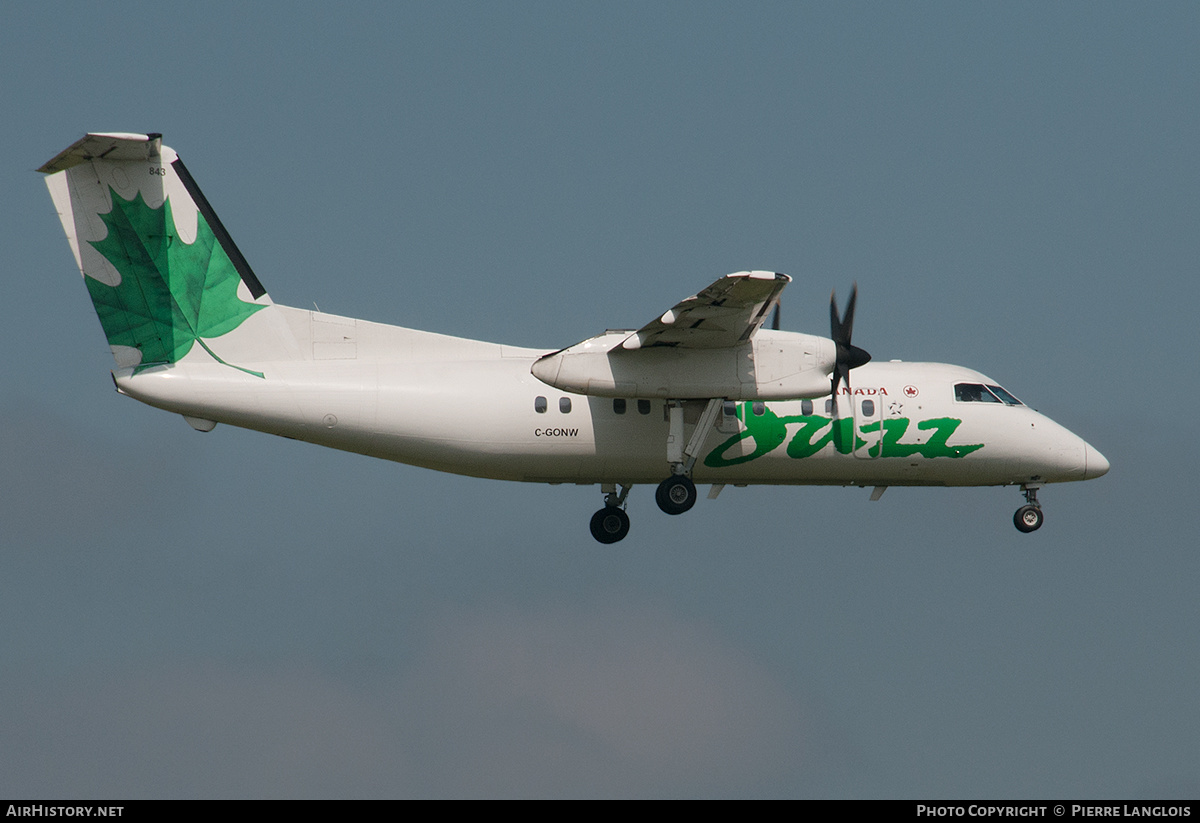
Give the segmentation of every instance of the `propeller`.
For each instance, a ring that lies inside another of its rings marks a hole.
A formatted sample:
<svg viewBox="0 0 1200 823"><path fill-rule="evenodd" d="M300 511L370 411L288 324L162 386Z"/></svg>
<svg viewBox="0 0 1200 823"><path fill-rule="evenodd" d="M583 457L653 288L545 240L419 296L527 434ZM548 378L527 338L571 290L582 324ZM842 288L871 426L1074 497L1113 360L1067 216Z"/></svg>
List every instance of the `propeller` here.
<svg viewBox="0 0 1200 823"><path fill-rule="evenodd" d="M777 299L773 314L771 328L775 331L780 331L780 319L781 301Z"/></svg>
<svg viewBox="0 0 1200 823"><path fill-rule="evenodd" d="M831 396L835 409L839 383L843 380L848 389L850 385L850 371L871 361L871 355L864 350L851 344L858 284L854 283L844 314L839 320L839 315L835 292L831 292L830 308L831 338L836 346L836 360L831 379Z"/></svg>

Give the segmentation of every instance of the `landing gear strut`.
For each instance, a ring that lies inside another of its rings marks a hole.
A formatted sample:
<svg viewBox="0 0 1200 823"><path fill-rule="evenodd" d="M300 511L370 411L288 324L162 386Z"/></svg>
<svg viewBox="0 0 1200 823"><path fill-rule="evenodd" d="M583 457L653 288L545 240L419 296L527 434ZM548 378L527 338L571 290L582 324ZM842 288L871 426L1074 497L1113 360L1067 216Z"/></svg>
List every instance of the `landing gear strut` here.
<svg viewBox="0 0 1200 823"><path fill-rule="evenodd" d="M681 514L692 508L698 497L694 482L690 479L691 471L709 433L715 425L722 410L723 398L713 398L708 401L696 424L689 440L684 443L684 409L682 401L668 401L668 421L667 458L673 474L661 482L656 492L656 502L662 511L671 515Z"/></svg>
<svg viewBox="0 0 1200 823"><path fill-rule="evenodd" d="M1037 491L1041 484L1024 484L1021 488L1026 500L1026 504L1018 509L1014 515L1014 526L1023 533L1030 533L1041 527L1044 517L1040 505L1037 500Z"/></svg>
<svg viewBox="0 0 1200 823"><path fill-rule="evenodd" d="M605 506L593 515L589 525L592 536L601 544L611 544L620 541L628 534L630 527L630 520L624 509L624 504L632 485L623 485L620 494L617 493L615 484L602 484L602 490L605 496Z"/></svg>

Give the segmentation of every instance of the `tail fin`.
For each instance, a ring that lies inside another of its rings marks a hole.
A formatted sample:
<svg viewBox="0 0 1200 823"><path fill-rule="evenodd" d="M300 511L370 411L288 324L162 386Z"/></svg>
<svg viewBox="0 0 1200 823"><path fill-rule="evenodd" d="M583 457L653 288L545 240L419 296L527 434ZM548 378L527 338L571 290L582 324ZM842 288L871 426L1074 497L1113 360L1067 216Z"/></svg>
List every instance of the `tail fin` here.
<svg viewBox="0 0 1200 823"><path fill-rule="evenodd" d="M68 239L119 368L139 369L178 362L198 348L219 362L261 377L260 373L236 364L293 358L297 348L283 320L272 310L270 298L175 152L161 144L161 134L88 134L41 167Z"/></svg>

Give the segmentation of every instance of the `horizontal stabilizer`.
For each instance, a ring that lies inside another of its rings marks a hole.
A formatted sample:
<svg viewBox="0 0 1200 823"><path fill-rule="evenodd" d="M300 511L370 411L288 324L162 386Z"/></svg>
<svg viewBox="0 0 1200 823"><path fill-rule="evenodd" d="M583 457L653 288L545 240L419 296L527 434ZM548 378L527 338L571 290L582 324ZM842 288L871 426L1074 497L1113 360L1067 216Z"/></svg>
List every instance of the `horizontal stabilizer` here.
<svg viewBox="0 0 1200 823"><path fill-rule="evenodd" d="M37 170L49 174L68 169L85 162L96 160L107 160L111 162L126 161L147 161L159 159L161 150L161 134L94 133L86 135Z"/></svg>

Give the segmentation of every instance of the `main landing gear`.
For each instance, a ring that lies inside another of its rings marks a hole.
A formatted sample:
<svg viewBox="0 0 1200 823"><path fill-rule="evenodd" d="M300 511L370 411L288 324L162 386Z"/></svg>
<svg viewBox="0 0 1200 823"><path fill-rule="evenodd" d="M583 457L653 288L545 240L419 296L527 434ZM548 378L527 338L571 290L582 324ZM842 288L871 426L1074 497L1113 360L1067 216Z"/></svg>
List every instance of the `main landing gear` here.
<svg viewBox="0 0 1200 823"><path fill-rule="evenodd" d="M623 485L620 494L617 493L615 484L603 484L602 491L605 495L605 506L593 515L589 525L592 536L601 544L611 544L622 540L629 532L630 520L624 509L625 501L633 485Z"/></svg>
<svg viewBox="0 0 1200 823"><path fill-rule="evenodd" d="M615 484L603 484L602 489L605 495L605 506L593 514L589 526L592 536L602 544L614 544L626 537L630 528L630 519L625 510L625 502L632 485L623 485L618 495ZM689 477L682 475L675 475L663 481L657 488L656 501L660 509L667 514L677 515L688 511L696 502L698 495L695 485Z"/></svg>
<svg viewBox="0 0 1200 823"><path fill-rule="evenodd" d="M1027 502L1016 511L1013 518L1015 527L1023 533L1030 533L1040 528L1044 520L1044 516L1037 498L1037 491L1041 484L1024 484L1021 488Z"/></svg>
<svg viewBox="0 0 1200 823"><path fill-rule="evenodd" d="M661 482L656 491L656 502L662 511L671 515L679 515L691 509L699 496L690 475L698 455L722 411L723 399L715 398L707 401L685 446L684 435L684 405L682 401L672 400L667 402L668 421L667 458L672 474ZM618 495L615 484L603 484L601 489L605 496L605 506L593 515L590 522L590 531L596 540L605 544L617 543L627 535L630 525L624 506L631 484L623 485Z"/></svg>
<svg viewBox="0 0 1200 823"><path fill-rule="evenodd" d="M656 503L662 511L670 515L682 514L692 508L697 499L697 490L692 480L684 475L673 475L660 483L656 491Z"/></svg>
<svg viewBox="0 0 1200 823"><path fill-rule="evenodd" d="M623 485L618 495L615 484L604 484L601 489L605 494L605 506L593 514L589 526L592 536L602 544L614 544L626 537L630 528L630 520L624 504L632 485ZM661 511L673 515L681 514L692 508L698 496L695 485L689 477L682 475L675 475L663 481L656 489L656 501Z"/></svg>
<svg viewBox="0 0 1200 823"><path fill-rule="evenodd" d="M630 527L630 520L624 509L611 506L605 506L593 515L590 522L590 529L593 537L602 544L611 544L620 541L627 535Z"/></svg>
<svg viewBox="0 0 1200 823"><path fill-rule="evenodd" d="M715 397L707 402L695 425L690 438L684 446L684 407L682 401L668 401L668 421L667 456L672 475L661 482L656 491L656 502L661 510L670 515L679 515L691 509L697 500L697 490L690 476L699 452L722 411L723 399Z"/></svg>

